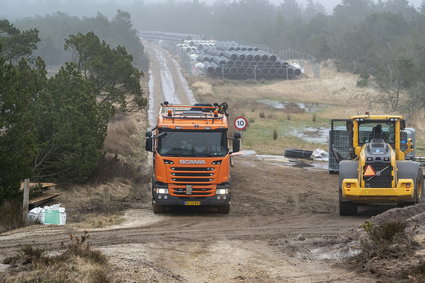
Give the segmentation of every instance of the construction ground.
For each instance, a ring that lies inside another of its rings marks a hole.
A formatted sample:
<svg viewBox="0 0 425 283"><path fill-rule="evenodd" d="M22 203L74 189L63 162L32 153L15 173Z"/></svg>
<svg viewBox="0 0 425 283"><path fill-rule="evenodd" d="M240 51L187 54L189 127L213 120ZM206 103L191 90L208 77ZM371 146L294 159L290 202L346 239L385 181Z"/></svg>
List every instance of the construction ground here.
<svg viewBox="0 0 425 283"><path fill-rule="evenodd" d="M425 205L404 208L385 206L362 206L358 216L342 217L338 215L338 175L329 175L323 164L309 166L268 155L281 155L285 148L294 147L303 149L326 148L326 144L311 139L312 133L328 126L330 118L342 118L372 110L380 112L385 110L378 93L372 89L355 88L356 76L335 71L331 64L322 68L321 78L278 82L251 82L239 83L202 78L186 78L181 73L177 63L167 51L158 46L145 43L151 62L149 84L149 109L144 113L129 115L111 123L109 140L105 145L110 153L117 155L124 161L137 163L135 175L140 174L140 178L119 177L104 183L63 189L58 201L67 208L69 222L64 226L33 225L0 234L0 262L14 255L25 245L42 248L50 255L58 253L69 240L69 235L79 235L88 230L91 248L101 251L108 258L107 269L109 280L116 282L361 282L421 281L424 269L425 241ZM251 124L243 136L242 147L248 154L234 157L232 203L230 215L221 215L209 209L177 209L161 215L153 215L149 190L149 168L147 155L142 152L144 131L153 126L159 105L164 100L176 103L213 102L229 101L231 116L245 115ZM381 223L389 220L401 223L411 237L413 243L391 242L391 254L364 255L367 233L362 226L366 221ZM0 267L0 281L18 282L35 278L31 271L2 263ZM423 123L413 120L418 131L419 141L423 141ZM275 107L276 103L284 103L290 107ZM120 137L120 141L114 140L113 134ZM312 104L316 111L307 110ZM278 137L272 138L275 130Z"/></svg>

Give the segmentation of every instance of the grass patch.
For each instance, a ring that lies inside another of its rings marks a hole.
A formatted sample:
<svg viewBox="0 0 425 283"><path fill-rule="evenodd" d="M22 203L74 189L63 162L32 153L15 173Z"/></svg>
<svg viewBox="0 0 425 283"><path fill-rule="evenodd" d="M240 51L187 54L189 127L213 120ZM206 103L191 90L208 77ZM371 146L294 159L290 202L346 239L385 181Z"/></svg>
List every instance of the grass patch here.
<svg viewBox="0 0 425 283"><path fill-rule="evenodd" d="M12 266L3 282L100 282L111 282L111 275L107 257L101 252L90 247L88 240L90 235L85 231L83 235L78 236L70 235L71 243L65 247L65 250L57 255L51 256L47 255L44 249L28 246L24 246L15 256L5 259L3 263L12 265Z"/></svg>
<svg viewBox="0 0 425 283"><path fill-rule="evenodd" d="M101 228L108 227L113 225L117 225L123 222L122 213L117 213L119 214L107 214L103 215L95 214L86 215L85 220L85 221L78 226L81 228Z"/></svg>
<svg viewBox="0 0 425 283"><path fill-rule="evenodd" d="M242 149L254 149L260 154L281 154L285 148L313 149L320 148L327 150L328 144L313 143L297 138L290 134L295 129L301 130L307 127L330 127L330 120L336 118L348 118L353 115L363 114L367 111L373 114L404 114L402 113L388 113L388 108L385 104L386 99L384 95L371 87L360 88L355 86L359 78L356 74L337 72L333 64L321 67L321 79L312 79L304 78L295 80L259 82L223 80L211 78L191 78L195 93L201 102L209 103L225 101L229 102L230 122L237 116L242 115L251 121L248 128L243 135ZM417 155L425 155L425 124L422 119L425 115L425 110L408 120L408 125L415 127L417 131ZM328 106L313 112L301 111L295 102L303 102ZM274 109L270 106L259 102L274 101L287 103L288 109ZM272 138L274 128L279 135L276 141ZM406 118L409 116L404 113Z"/></svg>

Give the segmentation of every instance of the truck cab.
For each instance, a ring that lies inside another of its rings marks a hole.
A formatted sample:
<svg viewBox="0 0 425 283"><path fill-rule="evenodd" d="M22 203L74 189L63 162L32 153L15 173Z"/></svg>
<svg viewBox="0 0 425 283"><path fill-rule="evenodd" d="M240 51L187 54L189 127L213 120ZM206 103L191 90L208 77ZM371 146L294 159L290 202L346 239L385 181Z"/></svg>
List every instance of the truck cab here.
<svg viewBox="0 0 425 283"><path fill-rule="evenodd" d="M222 105L171 105L165 102L162 105L154 132L150 131L146 133L146 150L153 152L152 201L154 213L163 213L168 206L217 206L218 212L227 214L230 210L231 198L231 180L230 173L231 153L239 151L240 143L240 134L236 133L233 139L233 152L228 149L228 124L227 115Z"/></svg>

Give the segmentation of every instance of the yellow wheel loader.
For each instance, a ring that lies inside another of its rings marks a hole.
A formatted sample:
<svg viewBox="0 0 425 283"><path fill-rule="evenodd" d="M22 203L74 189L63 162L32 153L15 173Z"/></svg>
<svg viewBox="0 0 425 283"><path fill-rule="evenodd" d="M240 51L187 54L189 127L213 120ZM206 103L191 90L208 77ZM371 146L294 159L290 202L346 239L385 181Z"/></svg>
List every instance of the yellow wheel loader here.
<svg viewBox="0 0 425 283"><path fill-rule="evenodd" d="M414 129L406 129L406 123L402 116L382 115L367 115L354 116L349 119L333 119L330 135L330 151L338 165L339 177L339 212L341 216L356 215L358 204L396 203L401 206L415 204L422 201L424 185L422 168L419 163L414 161L412 137L408 137L410 132L414 134ZM335 173L334 167L330 172Z"/></svg>

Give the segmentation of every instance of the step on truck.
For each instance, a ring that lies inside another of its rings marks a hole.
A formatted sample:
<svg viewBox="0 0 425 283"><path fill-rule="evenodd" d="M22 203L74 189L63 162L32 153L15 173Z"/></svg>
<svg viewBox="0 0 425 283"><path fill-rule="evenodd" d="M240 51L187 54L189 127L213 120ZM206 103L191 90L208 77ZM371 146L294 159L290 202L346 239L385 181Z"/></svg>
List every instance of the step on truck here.
<svg viewBox="0 0 425 283"><path fill-rule="evenodd" d="M330 162L331 173L339 172L339 211L342 216L352 215L356 214L358 204L396 203L400 206L411 205L422 201L424 186L423 172L419 162L415 162L415 153L414 149L415 133L414 129L406 127L406 123L402 116L392 115L371 115L367 114L352 117L348 119L334 119L331 124L330 139L330 150L338 166Z"/></svg>
<svg viewBox="0 0 425 283"><path fill-rule="evenodd" d="M173 105L166 102L162 103L155 128L146 132L146 150L153 153L152 199L153 213L164 213L167 207L178 206L208 206L217 207L219 213L228 214L230 210L231 198L231 179L230 174L231 154L240 150L240 133L235 133L233 138L228 138L228 124L227 103L217 104ZM233 141L232 152L228 146L228 139Z"/></svg>

